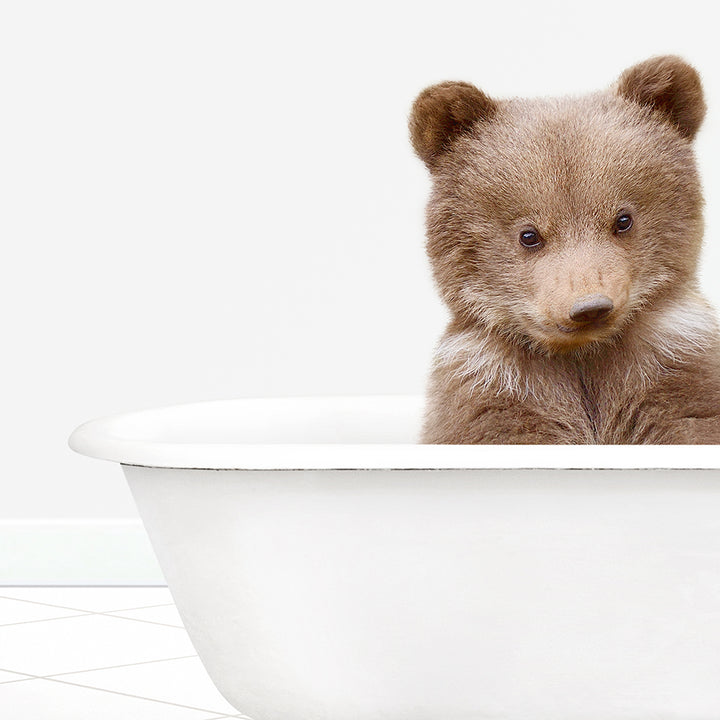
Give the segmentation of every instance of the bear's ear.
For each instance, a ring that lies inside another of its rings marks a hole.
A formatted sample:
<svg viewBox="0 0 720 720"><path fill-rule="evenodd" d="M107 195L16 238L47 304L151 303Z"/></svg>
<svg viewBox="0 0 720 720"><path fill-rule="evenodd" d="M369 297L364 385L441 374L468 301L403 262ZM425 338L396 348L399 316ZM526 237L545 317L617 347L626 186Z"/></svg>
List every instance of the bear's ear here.
<svg viewBox="0 0 720 720"><path fill-rule="evenodd" d="M662 56L649 59L628 69L621 75L617 87L617 92L628 99L650 108L659 113L674 124L682 136L691 139L695 136L703 120L706 109L700 78L696 70L680 58L675 56Z"/></svg>
<svg viewBox="0 0 720 720"><path fill-rule="evenodd" d="M422 91L413 104L409 120L411 141L416 153L432 171L438 158L449 146L451 140L467 129L476 121L482 119L490 119L497 109L496 103L471 84L462 82L445 82L428 87Z"/></svg>

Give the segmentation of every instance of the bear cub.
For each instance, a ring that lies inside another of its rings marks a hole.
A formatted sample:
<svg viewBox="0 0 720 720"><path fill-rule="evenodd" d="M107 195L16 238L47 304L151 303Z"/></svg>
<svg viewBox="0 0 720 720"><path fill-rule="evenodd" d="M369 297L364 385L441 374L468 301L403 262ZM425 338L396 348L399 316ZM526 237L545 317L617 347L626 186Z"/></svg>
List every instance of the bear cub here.
<svg viewBox="0 0 720 720"><path fill-rule="evenodd" d="M432 443L586 444L720 443L720 337L712 309L698 291L696 274L703 233L702 196L692 145L706 110L698 72L678 57L656 57L627 69L610 89L585 96L550 99L494 99L465 82L445 82L425 89L414 102L409 122L412 145L429 170L434 184L427 210L427 249L437 286L452 318L437 348L430 378L422 441Z"/></svg>

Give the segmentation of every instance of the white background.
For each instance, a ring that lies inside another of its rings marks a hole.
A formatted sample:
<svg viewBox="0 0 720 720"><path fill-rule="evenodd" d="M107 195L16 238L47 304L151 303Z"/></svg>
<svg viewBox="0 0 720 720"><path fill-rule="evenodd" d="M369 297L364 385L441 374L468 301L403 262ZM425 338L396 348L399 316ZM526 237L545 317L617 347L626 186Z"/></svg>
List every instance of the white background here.
<svg viewBox="0 0 720 720"><path fill-rule="evenodd" d="M119 467L72 454L65 441L74 426L91 417L144 407L240 396L422 392L431 352L445 319L423 253L423 209L430 182L407 141L407 114L414 97L426 85L446 79L468 80L495 96L583 93L610 85L624 68L655 54L678 53L694 64L703 76L710 112L696 144L707 197L707 241L702 280L707 294L720 306L717 209L720 205L720 53L710 4L653 2L631 3L347 3L167 2L6 2L0 12L0 211L2 247L2 502L0 518L134 518L135 511Z"/></svg>

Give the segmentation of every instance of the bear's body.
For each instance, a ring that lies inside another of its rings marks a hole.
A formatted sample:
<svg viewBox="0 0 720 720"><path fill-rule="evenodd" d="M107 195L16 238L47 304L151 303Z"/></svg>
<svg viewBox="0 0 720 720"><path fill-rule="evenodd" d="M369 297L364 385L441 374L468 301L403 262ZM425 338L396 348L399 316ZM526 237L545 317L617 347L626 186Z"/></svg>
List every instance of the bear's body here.
<svg viewBox="0 0 720 720"><path fill-rule="evenodd" d="M676 57L653 58L626 71L613 89L584 97L555 100L493 100L466 83L445 83L428 88L416 100L410 122L413 146L430 169L434 183L428 210L428 252L439 289L453 316L437 350L429 387L423 442L441 443L720 443L720 338L712 310L698 292L696 273L703 232L701 191L691 144L705 111L699 78L692 68Z"/></svg>

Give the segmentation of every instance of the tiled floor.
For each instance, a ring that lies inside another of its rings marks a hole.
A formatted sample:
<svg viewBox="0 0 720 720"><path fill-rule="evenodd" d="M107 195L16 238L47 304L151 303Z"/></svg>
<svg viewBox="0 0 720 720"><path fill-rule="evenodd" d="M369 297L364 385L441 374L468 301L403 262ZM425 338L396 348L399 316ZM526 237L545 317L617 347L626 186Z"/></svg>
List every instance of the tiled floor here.
<svg viewBox="0 0 720 720"><path fill-rule="evenodd" d="M211 720L218 718L244 718L216 690L193 649L167 588L35 587L0 587L0 718L7 720Z"/></svg>

